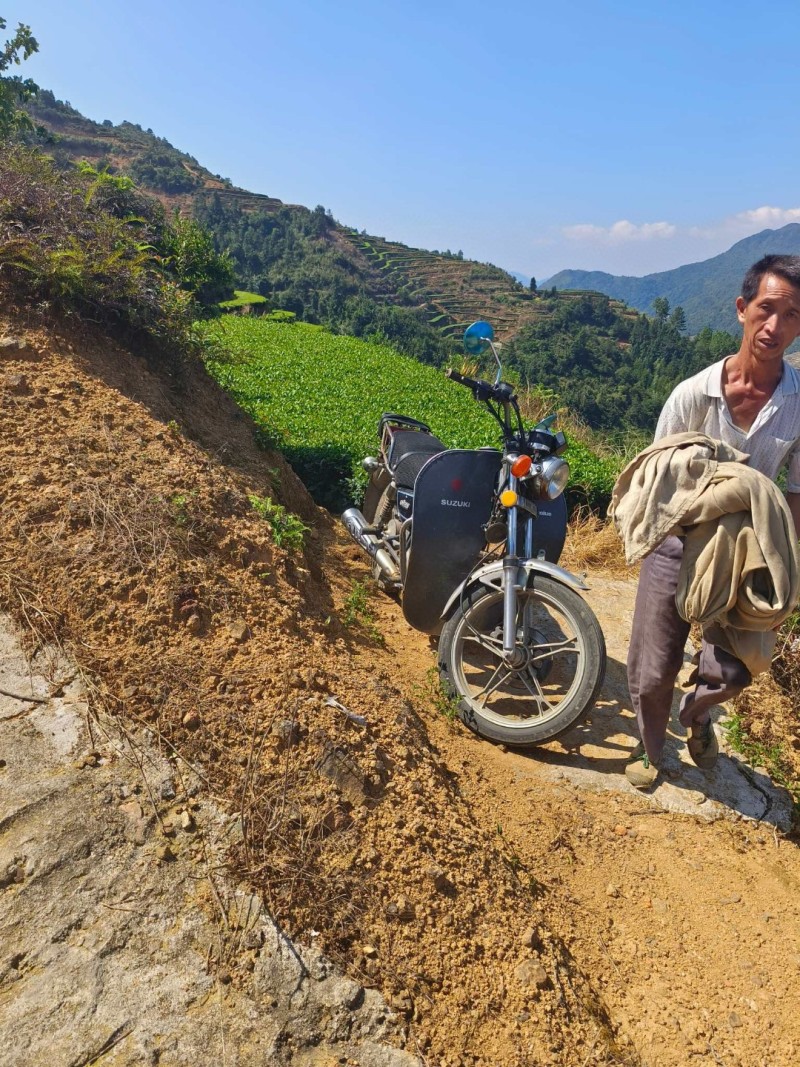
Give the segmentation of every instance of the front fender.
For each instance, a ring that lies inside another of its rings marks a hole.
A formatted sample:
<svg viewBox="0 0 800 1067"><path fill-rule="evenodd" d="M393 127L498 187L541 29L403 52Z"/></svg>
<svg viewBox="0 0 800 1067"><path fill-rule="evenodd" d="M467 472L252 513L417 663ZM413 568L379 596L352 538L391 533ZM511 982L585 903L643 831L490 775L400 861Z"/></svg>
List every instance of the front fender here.
<svg viewBox="0 0 800 1067"><path fill-rule="evenodd" d="M546 560L529 559L520 561L518 569L518 585L521 589L526 587L533 573L542 574L570 587L585 591L590 587L580 578ZM497 560L484 565L473 573L454 590L441 614L441 618L448 617L454 605L462 596L465 588L479 582L493 588L502 589L503 577L503 560Z"/></svg>

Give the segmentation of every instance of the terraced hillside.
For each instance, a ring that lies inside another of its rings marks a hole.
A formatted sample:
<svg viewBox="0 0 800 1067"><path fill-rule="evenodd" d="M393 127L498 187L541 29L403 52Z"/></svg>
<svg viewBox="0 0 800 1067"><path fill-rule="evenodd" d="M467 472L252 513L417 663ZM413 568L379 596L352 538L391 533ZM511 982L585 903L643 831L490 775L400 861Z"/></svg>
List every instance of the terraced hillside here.
<svg viewBox="0 0 800 1067"><path fill-rule="evenodd" d="M344 232L375 268L383 273L396 293L426 310L429 323L447 334L457 334L478 317L492 322L501 338L511 338L525 325L552 316L553 305L524 287L507 272L491 264L465 259L460 255L427 251L350 230ZM588 294L578 290L557 294L562 302L574 301ZM635 316L621 301L611 301L611 305L620 315Z"/></svg>
<svg viewBox="0 0 800 1067"><path fill-rule="evenodd" d="M425 351L436 362L445 350L434 339L459 334L465 325L478 318L490 319L502 340L510 339L524 326L550 317L557 303L570 304L582 295L574 291L544 300L528 290L503 269L456 255L413 248L342 225L322 208L310 209L236 187L151 131L131 122L92 121L44 89L32 109L34 117L54 138L49 150L60 162L86 160L96 167L130 175L144 191L157 197L167 210L198 218L215 234L219 247L230 251L241 287L267 295L276 307L288 307L300 316L358 336L384 335L413 356ZM616 312L628 311L622 303L614 302Z"/></svg>

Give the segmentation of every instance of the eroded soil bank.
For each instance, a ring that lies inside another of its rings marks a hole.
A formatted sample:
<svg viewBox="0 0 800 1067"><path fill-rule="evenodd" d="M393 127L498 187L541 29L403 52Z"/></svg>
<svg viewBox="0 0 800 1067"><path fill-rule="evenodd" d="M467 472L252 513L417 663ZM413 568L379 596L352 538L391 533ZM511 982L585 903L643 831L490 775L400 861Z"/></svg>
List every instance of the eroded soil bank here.
<svg viewBox="0 0 800 1067"><path fill-rule="evenodd" d="M728 757L709 779L681 763L676 737L665 785L646 798L627 788L620 772L632 730L621 671L633 583L620 579L595 580L594 602L612 654L607 687L591 724L546 750L515 754L478 741L438 712L429 674L434 659L427 641L407 628L394 602L374 599L377 632L350 619L351 593L367 572L356 548L341 538L279 458L256 449L250 423L197 371L167 376L99 338L48 335L14 322L0 331L2 534L2 603L24 626L29 653L54 641L71 653L87 689L85 716L123 724L173 770L175 796L151 789L123 797L112 778L121 755L111 750L64 775L60 801L89 805L73 780L94 781L117 829L88 846L91 858L135 871L135 887L104 902L159 916L160 941L150 955L165 977L176 965L171 938L188 960L197 947L174 932L216 922L218 950L199 954L196 994L172 997L172 1015L192 1020L205 996L254 1020L296 1002L290 990L267 994L259 979L268 958L249 932L213 894L175 891L164 911L164 872L185 863L183 885L211 883L200 804L210 804L208 819L237 829L210 861L249 900L256 893L283 936L332 960L346 990L314 1026L276 1015L277 1030L265 1024L285 1060L240 1037L197 1053L196 1063L380 1063L367 1055L404 1056L435 1065L640 1064L657 1067L695 1062L775 1066L795 1062L800 1040L790 992L798 977L796 902L800 876L796 847L786 835L786 799ZM13 837L14 818L4 824L3 863L15 868L3 891L3 1002L37 986L38 965L26 965L14 944L36 927L40 906L24 895L26 847ZM137 1047L159 1062L178 1062L183 1037L159 1051L163 1008L150 1001L127 1035L107 1048L43 1052L11 1063L135 1063ZM249 503L251 494L278 500L310 524L304 554L275 546L272 530ZM103 958L104 944L76 926L61 942L89 959ZM69 816L36 825L30 840L52 851ZM80 884L89 910L99 907L90 861ZM15 713L3 727L22 737L31 724ZM335 1049L330 1027L354 1027ZM385 1047L358 1051L351 1038ZM110 860L120 841L126 859Z"/></svg>

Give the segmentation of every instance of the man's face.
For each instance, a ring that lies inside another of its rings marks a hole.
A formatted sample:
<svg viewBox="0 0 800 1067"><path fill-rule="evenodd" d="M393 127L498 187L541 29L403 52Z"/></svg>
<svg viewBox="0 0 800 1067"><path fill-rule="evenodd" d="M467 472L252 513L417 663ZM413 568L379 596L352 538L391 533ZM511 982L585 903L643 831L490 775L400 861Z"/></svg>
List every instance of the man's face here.
<svg viewBox="0 0 800 1067"><path fill-rule="evenodd" d="M766 274L762 277L757 295L747 305L741 295L736 302L738 318L743 327L744 347L758 362L767 362L781 359L786 349L800 334L800 288L796 287L778 275Z"/></svg>

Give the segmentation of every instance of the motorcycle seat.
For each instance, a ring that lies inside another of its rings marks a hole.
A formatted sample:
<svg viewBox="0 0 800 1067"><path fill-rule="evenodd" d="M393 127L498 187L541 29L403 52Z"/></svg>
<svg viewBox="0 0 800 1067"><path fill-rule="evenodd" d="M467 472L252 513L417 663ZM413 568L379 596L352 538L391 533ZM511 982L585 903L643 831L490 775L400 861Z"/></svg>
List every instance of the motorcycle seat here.
<svg viewBox="0 0 800 1067"><path fill-rule="evenodd" d="M412 488L419 472L432 455L445 451L447 447L432 434L411 430L396 430L392 436L392 440L387 459L388 466L399 487Z"/></svg>

